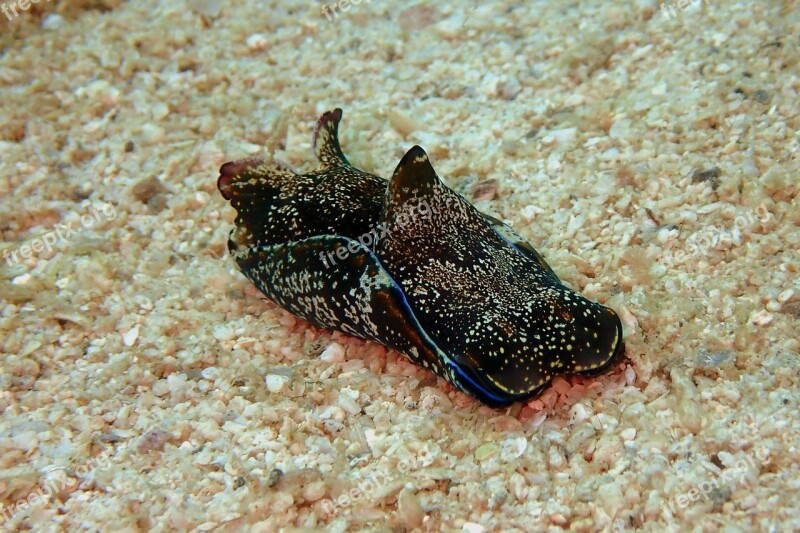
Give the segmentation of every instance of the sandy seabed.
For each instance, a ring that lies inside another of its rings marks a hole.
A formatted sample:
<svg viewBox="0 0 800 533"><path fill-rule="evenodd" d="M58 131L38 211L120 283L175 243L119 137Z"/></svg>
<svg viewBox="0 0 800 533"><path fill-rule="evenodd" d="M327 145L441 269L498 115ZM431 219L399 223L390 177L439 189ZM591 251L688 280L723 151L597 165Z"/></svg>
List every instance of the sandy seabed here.
<svg viewBox="0 0 800 533"><path fill-rule="evenodd" d="M0 15L0 362L0 523L5 529L47 531L543 531L785 531L800 528L799 320L800 8L792 1L573 2L463 1L419 3L371 0L333 11L317 1L55 1L16 5L17 17ZM567 284L616 310L624 321L627 356L599 378L559 377L540 397L502 411L490 410L391 350L310 326L267 301L235 269L224 247L235 215L214 186L222 162L271 151L299 169L312 169L311 130L319 113L343 106L342 143L352 163L386 177L409 147L421 144L447 183L532 242Z"/></svg>

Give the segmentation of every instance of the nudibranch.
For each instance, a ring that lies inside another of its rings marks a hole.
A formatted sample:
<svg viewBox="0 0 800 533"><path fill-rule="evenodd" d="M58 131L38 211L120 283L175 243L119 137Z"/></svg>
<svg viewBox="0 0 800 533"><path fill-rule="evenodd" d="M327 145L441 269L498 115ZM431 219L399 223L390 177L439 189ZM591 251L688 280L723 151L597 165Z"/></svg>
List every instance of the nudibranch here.
<svg viewBox="0 0 800 533"><path fill-rule="evenodd" d="M324 113L316 125L313 144L320 166L317 171L302 175L271 159L250 158L222 165L217 187L238 213L227 247L242 273L273 302L319 327L340 331L397 350L465 392L496 408L535 396L555 375L566 373L597 373L608 367L623 348L621 321L612 309L586 299L562 283L540 254L505 224L481 212L440 180L423 149L416 145L404 155L389 181L351 166L340 148L338 136L341 108Z"/></svg>

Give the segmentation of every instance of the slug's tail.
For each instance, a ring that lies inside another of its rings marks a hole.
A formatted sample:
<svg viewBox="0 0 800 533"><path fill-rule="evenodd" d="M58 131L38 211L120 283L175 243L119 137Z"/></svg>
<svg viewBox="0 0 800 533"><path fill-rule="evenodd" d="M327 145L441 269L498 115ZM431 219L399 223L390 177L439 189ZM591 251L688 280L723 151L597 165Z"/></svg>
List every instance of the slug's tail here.
<svg viewBox="0 0 800 533"><path fill-rule="evenodd" d="M217 187L224 198L229 201L238 202L245 198L257 197L274 177L293 178L298 175L286 165L270 159L258 158L245 158L223 164L220 169L220 175L217 181ZM238 211L238 206L234 206Z"/></svg>
<svg viewBox="0 0 800 533"><path fill-rule="evenodd" d="M321 164L323 169L328 169L339 166L351 166L342 152L338 138L338 128L343 113L341 108L337 108L333 110L325 112L318 120L314 131L313 141L314 153Z"/></svg>
<svg viewBox="0 0 800 533"><path fill-rule="evenodd" d="M280 230L275 224L276 218L271 212L274 208L278 208L283 203L281 199L298 179L298 175L286 166L270 159L254 158L247 158L226 163L221 166L217 186L221 194L237 210L236 227L229 240L229 250L233 253L241 247L259 246L273 243L281 239Z"/></svg>
<svg viewBox="0 0 800 533"><path fill-rule="evenodd" d="M283 244L322 235L336 235L356 239L373 229L381 211L386 184L385 180L352 167L342 153L338 140L338 127L343 112L338 108L323 114L317 122L313 141L315 153L321 164L320 170L300 175L286 165L269 158L250 158L228 162L221 167L217 185L221 194L237 210L236 225L228 244L232 255L245 248Z"/></svg>

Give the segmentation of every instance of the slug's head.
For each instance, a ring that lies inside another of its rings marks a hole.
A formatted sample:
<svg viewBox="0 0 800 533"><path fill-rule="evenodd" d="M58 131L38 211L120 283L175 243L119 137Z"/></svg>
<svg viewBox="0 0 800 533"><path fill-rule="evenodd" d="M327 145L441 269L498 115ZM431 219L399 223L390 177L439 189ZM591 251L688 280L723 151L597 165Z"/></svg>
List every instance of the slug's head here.
<svg viewBox="0 0 800 533"><path fill-rule="evenodd" d="M388 230L375 246L376 256L401 289L421 328L444 355L443 367L449 380L461 389L490 405L501 406L531 397L557 374L597 371L607 366L614 356L622 351L622 330L620 320L612 310L586 299L563 285L537 252L528 245L514 245L514 239L494 228L502 224L487 217L440 180L423 149L416 147L409 150L398 165L388 186L381 222ZM425 216L420 216L418 206L425 204ZM401 224L403 216L411 222Z"/></svg>
<svg viewBox="0 0 800 533"><path fill-rule="evenodd" d="M466 333L466 353L450 365L449 373L463 390L476 396L486 403L498 407L526 399L536 394L556 375L567 373L596 374L607 368L624 349L620 319L613 310L585 298L563 286L548 288L548 297L512 307L510 312L480 320Z"/></svg>

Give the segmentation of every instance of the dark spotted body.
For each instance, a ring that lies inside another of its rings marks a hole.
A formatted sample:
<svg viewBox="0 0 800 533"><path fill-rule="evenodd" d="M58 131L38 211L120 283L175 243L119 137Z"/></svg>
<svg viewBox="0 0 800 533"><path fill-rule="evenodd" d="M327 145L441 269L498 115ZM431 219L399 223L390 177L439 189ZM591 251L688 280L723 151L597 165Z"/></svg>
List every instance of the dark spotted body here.
<svg viewBox="0 0 800 533"><path fill-rule="evenodd" d="M403 158L389 181L353 168L340 150L337 133L342 110L325 113L318 122L314 142L321 169L303 176L271 161L254 159L231 162L222 166L217 187L239 213L228 246L241 271L276 304L317 325L374 341L397 350L489 405L502 406L533 396L557 374L572 372L596 372L606 368L623 349L621 323L613 310L586 299L564 286L539 254L507 226L475 209L469 202L441 183L422 148L414 146Z"/></svg>

